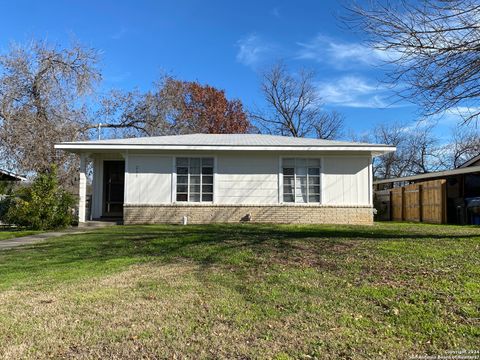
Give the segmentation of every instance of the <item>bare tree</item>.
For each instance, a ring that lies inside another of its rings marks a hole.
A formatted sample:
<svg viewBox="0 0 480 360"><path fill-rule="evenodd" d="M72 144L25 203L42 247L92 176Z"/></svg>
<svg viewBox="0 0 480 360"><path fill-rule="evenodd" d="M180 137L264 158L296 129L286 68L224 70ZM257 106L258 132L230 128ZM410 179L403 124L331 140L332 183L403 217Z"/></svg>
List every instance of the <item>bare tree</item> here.
<svg viewBox="0 0 480 360"><path fill-rule="evenodd" d="M360 28L367 35L369 44L375 49L383 53L388 64L393 65L389 74L392 83L399 86L399 93L402 97L420 104L425 111L425 115L439 114L454 108L461 108L465 123L477 120L480 113L480 3L476 0L424 0L419 2L404 0L396 2L378 0L369 2L369 6L354 6L349 9L352 16L348 17L347 24L356 30Z"/></svg>
<svg viewBox="0 0 480 360"><path fill-rule="evenodd" d="M60 49L49 46L43 42L33 42L24 47L14 46L9 53L0 56L0 150L9 167L28 172L45 171L53 164L58 164L61 176L66 176L75 160L69 154L56 152L53 147L54 142L75 140L81 137L80 128L89 124L89 113L85 98L100 79L100 74L97 68L97 54L94 50L75 45L68 49Z"/></svg>
<svg viewBox="0 0 480 360"><path fill-rule="evenodd" d="M258 111L252 112L251 117L268 132L296 137L304 137L308 135L316 135L320 138L329 139L338 137L343 126L343 118L337 113L327 114L322 108L321 99L314 85L314 75L313 71L301 70L297 76L290 74L284 64L278 64L262 74L261 90L265 98L268 107L266 111Z"/></svg>
<svg viewBox="0 0 480 360"><path fill-rule="evenodd" d="M467 161L476 156L480 155L480 131L476 128L472 129L466 128L456 128L453 132L451 141L442 148L442 166L445 168L450 169L459 167Z"/></svg>
<svg viewBox="0 0 480 360"><path fill-rule="evenodd" d="M441 160L441 148L436 137L433 135L433 126L427 126L423 124L390 123L377 125L370 134L360 139L353 137L355 141L369 142L393 145L398 149L395 152L386 154L375 158L373 164L373 173L375 178L382 179L425 173L438 170L444 166Z"/></svg>

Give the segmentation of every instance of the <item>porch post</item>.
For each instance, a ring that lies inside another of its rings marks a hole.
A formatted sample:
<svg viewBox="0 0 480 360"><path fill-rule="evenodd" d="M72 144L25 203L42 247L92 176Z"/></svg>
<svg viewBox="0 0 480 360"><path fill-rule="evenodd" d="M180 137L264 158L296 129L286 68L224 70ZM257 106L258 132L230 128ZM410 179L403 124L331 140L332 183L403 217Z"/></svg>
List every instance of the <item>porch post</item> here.
<svg viewBox="0 0 480 360"><path fill-rule="evenodd" d="M87 183L86 178L86 170L87 156L85 153L81 153L80 156L79 184L79 193L78 216L78 220L80 224L86 221L86 187Z"/></svg>

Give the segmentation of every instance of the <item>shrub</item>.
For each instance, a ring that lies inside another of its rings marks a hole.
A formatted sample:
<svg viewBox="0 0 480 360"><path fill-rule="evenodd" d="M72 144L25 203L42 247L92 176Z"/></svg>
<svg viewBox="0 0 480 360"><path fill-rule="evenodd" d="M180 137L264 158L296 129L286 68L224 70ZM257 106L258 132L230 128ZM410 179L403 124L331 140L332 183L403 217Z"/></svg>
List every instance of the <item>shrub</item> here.
<svg viewBox="0 0 480 360"><path fill-rule="evenodd" d="M12 195L3 200L3 205L0 206L3 210L0 214L0 220L8 224L39 230L45 230L65 227L70 225L73 220L72 208L74 204L74 200L72 196L59 186L56 169L52 168L50 172L37 175L32 184L18 189Z"/></svg>

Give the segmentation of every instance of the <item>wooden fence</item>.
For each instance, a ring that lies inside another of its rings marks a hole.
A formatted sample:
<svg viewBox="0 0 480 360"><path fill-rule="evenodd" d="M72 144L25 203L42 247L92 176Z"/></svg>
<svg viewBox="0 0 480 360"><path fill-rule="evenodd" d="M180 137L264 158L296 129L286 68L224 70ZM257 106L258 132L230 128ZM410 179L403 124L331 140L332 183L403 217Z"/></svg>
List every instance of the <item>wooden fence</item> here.
<svg viewBox="0 0 480 360"><path fill-rule="evenodd" d="M446 180L442 179L412 184L388 190L376 191L374 198L379 220L408 221L417 222L442 223L446 223Z"/></svg>

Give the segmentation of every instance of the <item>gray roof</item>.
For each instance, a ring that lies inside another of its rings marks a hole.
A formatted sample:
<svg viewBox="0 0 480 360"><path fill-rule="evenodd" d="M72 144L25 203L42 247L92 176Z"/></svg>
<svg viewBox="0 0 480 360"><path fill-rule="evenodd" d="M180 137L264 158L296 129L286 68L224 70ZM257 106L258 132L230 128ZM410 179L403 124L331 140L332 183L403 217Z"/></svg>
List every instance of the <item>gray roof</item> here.
<svg viewBox="0 0 480 360"><path fill-rule="evenodd" d="M63 143L61 144L110 145L170 145L201 146L278 146L298 146L302 147L307 146L370 146L377 146L384 147L388 145L349 142L307 138L297 138L284 136L280 136L256 134L190 134L186 135L163 136L114 139Z"/></svg>
<svg viewBox="0 0 480 360"><path fill-rule="evenodd" d="M0 181L26 181L26 179L25 177L14 173L10 171L0 169Z"/></svg>
<svg viewBox="0 0 480 360"><path fill-rule="evenodd" d="M400 182L410 181L414 181L426 179L431 179L442 178L456 175L472 173L480 173L480 166L472 166L470 167L460 168L449 170L433 172L415 175L394 178L378 180L374 181L373 184L382 184Z"/></svg>

